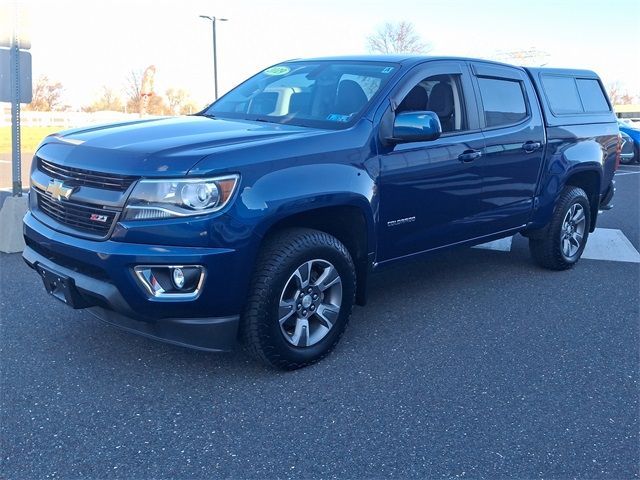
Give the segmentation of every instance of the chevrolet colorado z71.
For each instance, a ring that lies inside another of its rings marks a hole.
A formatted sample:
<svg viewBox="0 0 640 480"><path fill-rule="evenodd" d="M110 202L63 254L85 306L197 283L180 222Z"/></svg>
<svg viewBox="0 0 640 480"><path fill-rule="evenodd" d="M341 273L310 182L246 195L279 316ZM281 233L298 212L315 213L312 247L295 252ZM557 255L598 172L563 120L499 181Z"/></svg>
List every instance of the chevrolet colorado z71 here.
<svg viewBox="0 0 640 480"><path fill-rule="evenodd" d="M365 304L367 277L383 266L449 247L478 244L519 233L529 238L532 257L543 267L558 270L570 268L579 260L600 210L609 208L620 151L619 128L599 77L591 71L520 67L466 58L365 56L287 61L255 75L194 116L153 119L70 130L47 137L36 151L31 174L30 210L24 218L25 261L41 275L47 291L73 308L85 308L109 323L160 340L206 350L229 350L238 340L267 364L290 370L321 359L335 346L346 327L354 303Z"/></svg>

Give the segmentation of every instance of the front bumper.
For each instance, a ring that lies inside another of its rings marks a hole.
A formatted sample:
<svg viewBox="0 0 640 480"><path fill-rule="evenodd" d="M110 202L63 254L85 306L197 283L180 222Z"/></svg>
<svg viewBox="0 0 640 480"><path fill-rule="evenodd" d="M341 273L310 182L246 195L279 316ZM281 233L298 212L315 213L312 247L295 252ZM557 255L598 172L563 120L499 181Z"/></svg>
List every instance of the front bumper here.
<svg viewBox="0 0 640 480"><path fill-rule="evenodd" d="M95 241L73 237L53 230L27 213L24 220L25 249L23 255L25 262L43 276L47 271L49 276L64 278L67 283L62 294L58 291L52 293L75 308L87 308L91 313L107 322L133 332L164 341L198 349L220 351L229 350L235 345L239 323L239 313L242 309L247 287L238 252L230 249L157 246L110 241ZM132 267L141 264L203 264L209 274L199 298L188 300L151 298L136 278Z"/></svg>

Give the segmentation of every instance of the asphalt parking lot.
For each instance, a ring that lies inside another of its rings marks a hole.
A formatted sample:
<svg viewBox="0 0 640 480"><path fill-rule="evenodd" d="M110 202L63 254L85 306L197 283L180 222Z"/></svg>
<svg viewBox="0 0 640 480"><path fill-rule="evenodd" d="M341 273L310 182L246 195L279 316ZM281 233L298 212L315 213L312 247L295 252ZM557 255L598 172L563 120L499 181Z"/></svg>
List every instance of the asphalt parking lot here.
<svg viewBox="0 0 640 480"><path fill-rule="evenodd" d="M47 296L36 275L24 265L19 255L0 255L1 458L0 477L10 479L72 478L406 478L638 478L639 466L640 262L583 259L571 272L547 272L531 264L524 238L515 237L508 250L467 249L388 270L372 278L369 306L357 308L341 344L328 359L312 367L289 373L268 370L241 354L209 354L158 343L116 330ZM600 216L599 228L620 229L636 250L640 250L640 167L622 167L617 178L616 208Z"/></svg>

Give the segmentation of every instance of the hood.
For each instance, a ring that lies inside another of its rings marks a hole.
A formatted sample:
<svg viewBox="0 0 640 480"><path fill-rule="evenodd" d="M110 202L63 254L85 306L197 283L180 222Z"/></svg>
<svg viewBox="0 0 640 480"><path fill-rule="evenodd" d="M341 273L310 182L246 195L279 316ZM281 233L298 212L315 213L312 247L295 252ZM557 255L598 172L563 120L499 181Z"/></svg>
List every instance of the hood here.
<svg viewBox="0 0 640 480"><path fill-rule="evenodd" d="M71 167L127 175L154 176L184 175L199 161L206 156L231 145L274 141L294 137L314 135L321 131L310 128L251 121L215 119L201 116L181 117L146 120L69 130L47 137L36 153L40 158Z"/></svg>

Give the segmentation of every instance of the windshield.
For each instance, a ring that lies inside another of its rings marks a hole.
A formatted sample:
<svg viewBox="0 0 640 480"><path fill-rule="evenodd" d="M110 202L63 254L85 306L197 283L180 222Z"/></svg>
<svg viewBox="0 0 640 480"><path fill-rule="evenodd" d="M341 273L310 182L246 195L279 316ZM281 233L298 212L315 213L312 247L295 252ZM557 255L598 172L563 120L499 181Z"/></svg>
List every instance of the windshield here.
<svg viewBox="0 0 640 480"><path fill-rule="evenodd" d="M218 117L235 118L323 128L343 128L353 124L391 77L397 71L398 65L378 62L319 61L315 62L290 62L271 67L264 70L229 92L209 107L203 114Z"/></svg>

